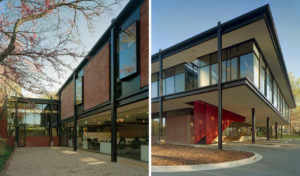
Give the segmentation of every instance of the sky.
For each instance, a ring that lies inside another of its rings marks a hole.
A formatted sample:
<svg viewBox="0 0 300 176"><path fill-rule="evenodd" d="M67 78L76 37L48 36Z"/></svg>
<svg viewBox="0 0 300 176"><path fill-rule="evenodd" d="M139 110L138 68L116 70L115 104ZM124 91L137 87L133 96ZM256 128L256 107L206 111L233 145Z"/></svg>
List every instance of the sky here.
<svg viewBox="0 0 300 176"><path fill-rule="evenodd" d="M300 77L300 0L247 0L185 0L152 0L152 5L151 38L152 42L151 47L151 53L153 54L157 53L160 49L165 49L184 40L209 29L216 26L218 21L223 23L248 12L269 3L274 21L285 62L288 72L292 72L298 77Z"/></svg>

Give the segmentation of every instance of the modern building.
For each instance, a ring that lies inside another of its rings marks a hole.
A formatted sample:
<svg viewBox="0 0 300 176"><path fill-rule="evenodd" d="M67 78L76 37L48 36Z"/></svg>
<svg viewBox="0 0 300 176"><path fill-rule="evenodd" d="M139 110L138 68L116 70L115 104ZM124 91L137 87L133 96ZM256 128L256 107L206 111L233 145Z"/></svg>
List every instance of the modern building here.
<svg viewBox="0 0 300 176"><path fill-rule="evenodd" d="M30 100L24 105L18 100L8 102L9 108L6 108L10 114L2 124L7 124L7 130L12 129L17 131L9 133L14 137L16 143L19 147L24 146L67 146L91 151L109 154L113 162L117 162L117 155L119 156L148 161L148 129L149 124L148 115L148 96L149 26L149 0L131 0L112 23L95 45L59 90L58 93L59 100L55 101L47 100ZM49 105L52 105L52 116L51 124L48 116L43 113L49 113ZM21 119L13 113L19 114L25 112ZM24 127L18 124L25 124Z"/></svg>
<svg viewBox="0 0 300 176"><path fill-rule="evenodd" d="M276 138L278 126L289 125L289 110L296 106L283 56L276 31L269 5L266 5L224 23L220 23L215 27L152 55L152 82L151 86L152 110L152 138L154 142L161 138L168 143L180 143L209 144L218 139L218 129L223 130L223 137L220 135L221 139L232 136L237 136L252 139L253 143L257 134L264 134L268 139L273 125L273 133Z"/></svg>

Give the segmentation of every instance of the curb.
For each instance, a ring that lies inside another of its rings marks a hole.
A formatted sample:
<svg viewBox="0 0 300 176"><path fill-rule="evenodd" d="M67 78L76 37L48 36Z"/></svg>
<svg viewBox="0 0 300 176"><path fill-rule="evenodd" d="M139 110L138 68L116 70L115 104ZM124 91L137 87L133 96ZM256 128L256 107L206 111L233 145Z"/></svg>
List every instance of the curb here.
<svg viewBox="0 0 300 176"><path fill-rule="evenodd" d="M229 168L251 164L260 160L264 157L263 156L257 153L253 152L254 154L255 155L249 158L233 161L220 163L208 164L193 165L173 166L152 166L151 168L152 172L191 172L198 171L213 170L218 169Z"/></svg>

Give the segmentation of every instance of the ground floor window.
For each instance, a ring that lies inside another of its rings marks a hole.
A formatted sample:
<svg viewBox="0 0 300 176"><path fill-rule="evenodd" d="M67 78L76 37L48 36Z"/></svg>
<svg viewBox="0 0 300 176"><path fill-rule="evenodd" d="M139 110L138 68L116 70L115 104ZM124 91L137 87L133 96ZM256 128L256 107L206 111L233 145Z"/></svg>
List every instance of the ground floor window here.
<svg viewBox="0 0 300 176"><path fill-rule="evenodd" d="M148 155L148 106L144 106L139 108L118 108L117 119L117 155L123 157L134 159L141 160L144 155ZM78 148L106 154L111 154L111 118L110 111L100 113L89 117L78 120L77 125L77 144Z"/></svg>

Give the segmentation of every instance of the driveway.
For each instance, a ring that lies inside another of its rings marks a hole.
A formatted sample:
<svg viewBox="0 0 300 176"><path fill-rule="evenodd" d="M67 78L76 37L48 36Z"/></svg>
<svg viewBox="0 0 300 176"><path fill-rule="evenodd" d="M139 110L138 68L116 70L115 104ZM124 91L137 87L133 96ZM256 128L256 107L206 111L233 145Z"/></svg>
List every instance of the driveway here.
<svg viewBox="0 0 300 176"><path fill-rule="evenodd" d="M206 176L254 176L252 175L259 176L293 176L300 175L300 140L279 140L277 141L272 141L266 144L256 144L234 143L229 143L224 145L223 148L226 149L244 150L257 152L263 156L263 159L253 164L246 165L233 168L212 170L206 171L193 172L173 173L152 173L152 176L197 176L201 175Z"/></svg>
<svg viewBox="0 0 300 176"><path fill-rule="evenodd" d="M6 176L84 176L82 175L91 176L109 176L118 175L143 176L148 176L148 163L133 160L119 157L117 163L110 163L110 155L96 153L79 150L77 152L73 152L71 148L63 147L29 147L27 148L17 148L12 158L6 171Z"/></svg>

